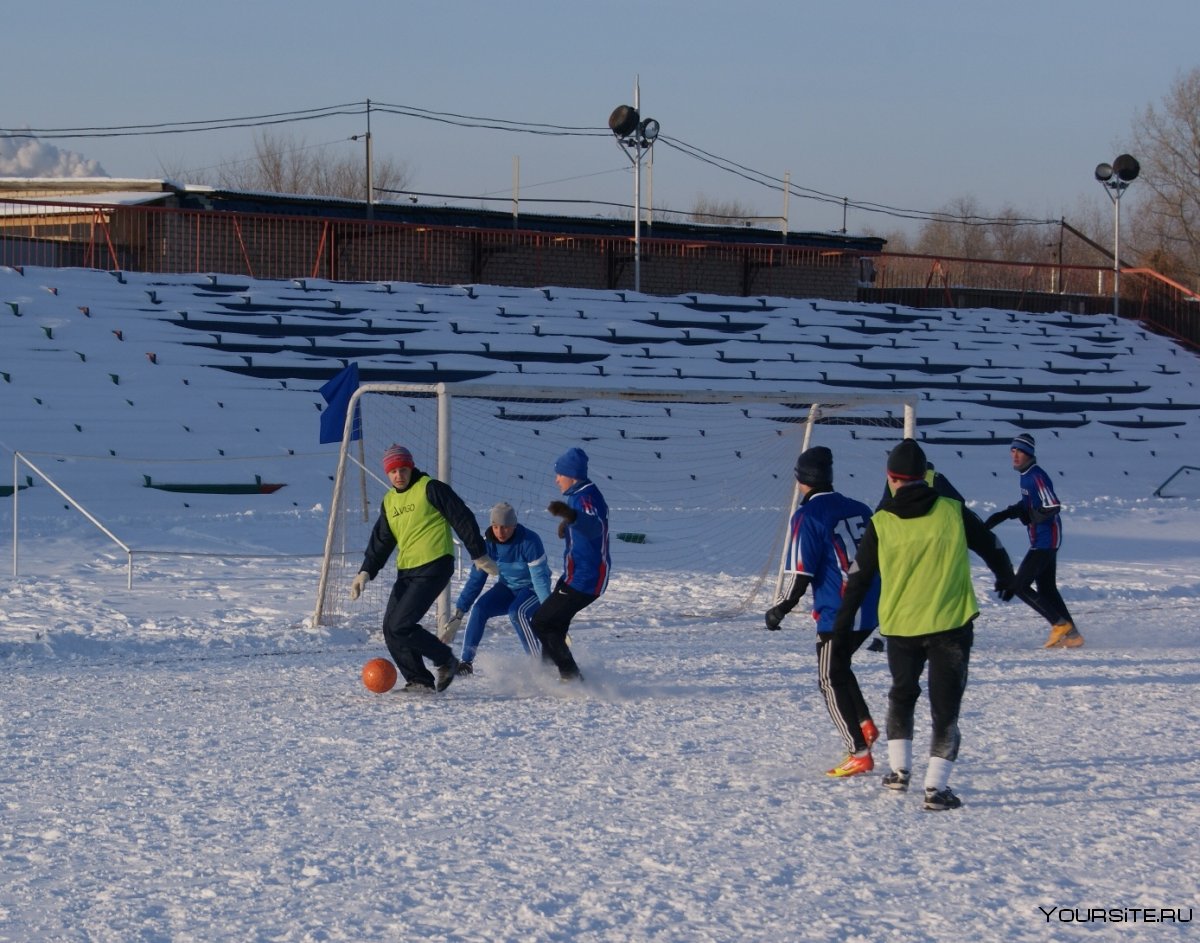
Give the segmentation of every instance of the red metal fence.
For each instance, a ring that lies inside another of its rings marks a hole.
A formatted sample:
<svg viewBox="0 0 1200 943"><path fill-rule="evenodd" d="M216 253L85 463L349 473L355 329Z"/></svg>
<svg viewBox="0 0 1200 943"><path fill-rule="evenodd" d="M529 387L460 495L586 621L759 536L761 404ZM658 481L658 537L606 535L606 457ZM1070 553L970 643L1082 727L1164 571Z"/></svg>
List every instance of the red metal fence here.
<svg viewBox="0 0 1200 943"><path fill-rule="evenodd" d="M74 202L0 200L0 264L86 267L147 272L240 274L257 278L321 278L338 281L396 281L447 284L485 283L529 287L554 285L615 290L633 288L634 242L628 237L422 225L394 222ZM643 291L670 296L692 292L732 295L769 295L886 302L918 306L995 307L1035 311L1112 312L1113 269L1048 263L1023 263L766 244L644 238L639 241ZM1200 297L1147 269L1123 270L1120 313L1200 349Z"/></svg>
<svg viewBox="0 0 1200 943"><path fill-rule="evenodd" d="M263 278L322 278L345 281L400 281L448 284L483 283L525 286L563 285L605 289L633 288L634 246L630 238L408 224L396 222L122 206L11 200L0 203L0 264L74 265L151 272L215 272ZM741 295L756 293L853 299L857 276L855 255L801 247L653 239L642 239L642 289L653 294L677 294L686 290Z"/></svg>
<svg viewBox="0 0 1200 943"><path fill-rule="evenodd" d="M1175 338L1196 350L1200 350L1200 296L1181 285L1148 268L1122 269L1120 312L1122 316L1142 321L1158 332Z"/></svg>

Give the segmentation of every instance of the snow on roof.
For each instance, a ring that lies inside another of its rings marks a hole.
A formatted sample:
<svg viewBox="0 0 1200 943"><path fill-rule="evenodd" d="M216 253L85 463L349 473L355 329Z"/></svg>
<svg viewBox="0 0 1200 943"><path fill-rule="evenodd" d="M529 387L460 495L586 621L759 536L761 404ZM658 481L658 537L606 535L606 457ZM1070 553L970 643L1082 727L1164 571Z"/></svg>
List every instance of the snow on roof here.
<svg viewBox="0 0 1200 943"><path fill-rule="evenodd" d="M99 191L122 189L133 190L154 190L165 192L176 189L175 185L169 180L158 178L66 177L36 177L0 176L0 190L11 190L16 189L27 190L88 189Z"/></svg>
<svg viewBox="0 0 1200 943"><path fill-rule="evenodd" d="M0 199L0 217L16 217L33 215L35 211L37 216L72 214L79 212L73 204L83 207L102 206L129 206L146 204L161 200L172 194L164 192L122 191L100 193L70 194L55 195L52 199L44 201L20 197L20 201ZM31 204L36 204L36 211L32 209Z"/></svg>

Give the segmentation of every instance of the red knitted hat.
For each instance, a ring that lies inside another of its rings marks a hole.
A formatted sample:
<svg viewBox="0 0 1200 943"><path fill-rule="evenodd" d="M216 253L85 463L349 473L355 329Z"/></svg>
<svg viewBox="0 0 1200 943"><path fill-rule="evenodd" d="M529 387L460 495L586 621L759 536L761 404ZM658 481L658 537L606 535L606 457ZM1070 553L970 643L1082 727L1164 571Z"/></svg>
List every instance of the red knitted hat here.
<svg viewBox="0 0 1200 943"><path fill-rule="evenodd" d="M383 453L383 466L385 473L390 473L393 469L406 467L410 468L414 467L414 462L410 451L406 448L397 444L393 444Z"/></svg>

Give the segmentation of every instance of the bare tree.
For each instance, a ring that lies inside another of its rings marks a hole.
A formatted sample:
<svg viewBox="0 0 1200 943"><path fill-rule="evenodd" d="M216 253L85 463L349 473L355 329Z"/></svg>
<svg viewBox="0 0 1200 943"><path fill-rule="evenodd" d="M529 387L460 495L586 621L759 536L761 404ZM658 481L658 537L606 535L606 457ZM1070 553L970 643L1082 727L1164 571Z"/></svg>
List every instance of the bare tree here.
<svg viewBox="0 0 1200 943"><path fill-rule="evenodd" d="M1112 209L1108 201L1080 198L1069 212L1063 230L1062 260L1065 264L1108 267L1112 266L1112 252L1114 236L1114 222ZM1126 238L1129 227L1125 227L1122 254L1126 261L1130 261L1132 240Z"/></svg>
<svg viewBox="0 0 1200 943"><path fill-rule="evenodd" d="M1059 227L1054 224L1041 225L1030 223L1028 217L1007 205L984 227L989 245L989 257L997 260L1010 261L1048 262L1057 260Z"/></svg>
<svg viewBox="0 0 1200 943"><path fill-rule="evenodd" d="M1035 221L1011 206L1005 206L998 212L985 212L972 196L960 196L936 212L939 217L923 223L915 238L904 238L887 247L892 251L907 251L919 254L1011 262L1059 262L1061 228L1057 221ZM904 249L896 248L903 243Z"/></svg>
<svg viewBox="0 0 1200 943"><path fill-rule="evenodd" d="M1200 70L1200 66L1177 78L1159 107L1149 106L1134 119L1135 156L1140 161L1142 172L1135 185L1150 192L1149 197L1140 198L1134 214L1137 245L1143 257L1163 273L1195 289L1200 288Z"/></svg>
<svg viewBox="0 0 1200 943"><path fill-rule="evenodd" d="M227 162L218 172L218 186L229 189L321 196L342 199L366 199L366 162L363 152L331 154L326 146L308 146L301 140L279 137L263 131L255 140L254 158ZM393 159L374 156L372 171L372 184L378 190L403 190L408 187L410 175L407 165Z"/></svg>
<svg viewBox="0 0 1200 943"><path fill-rule="evenodd" d="M983 259L988 257L988 235L984 228L977 224L983 213L974 197L962 196L955 199L938 211L942 218L927 222L922 228L916 243L916 251L921 254Z"/></svg>
<svg viewBox="0 0 1200 943"><path fill-rule="evenodd" d="M863 235L881 238L885 241L884 251L902 254L913 253L917 252L914 242L914 237L906 231L899 229L887 232L876 231L873 227L869 226L863 231Z"/></svg>
<svg viewBox="0 0 1200 943"><path fill-rule="evenodd" d="M695 222L728 225L758 224L764 221L756 213L754 209L734 200L719 200L698 194L689 213L689 219Z"/></svg>

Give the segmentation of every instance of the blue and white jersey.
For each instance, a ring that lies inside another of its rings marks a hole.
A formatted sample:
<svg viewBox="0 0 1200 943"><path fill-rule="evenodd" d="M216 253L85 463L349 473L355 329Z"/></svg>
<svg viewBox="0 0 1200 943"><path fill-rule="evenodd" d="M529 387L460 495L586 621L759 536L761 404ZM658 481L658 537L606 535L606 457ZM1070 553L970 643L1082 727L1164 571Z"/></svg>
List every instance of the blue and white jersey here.
<svg viewBox="0 0 1200 943"><path fill-rule="evenodd" d="M836 492L815 492L795 512L791 520L785 568L788 572L810 577L814 618L819 633L832 633L834 619L841 604L845 582L872 513L867 505ZM859 611L859 628L874 628L878 623L879 580L875 579Z"/></svg>
<svg viewBox="0 0 1200 943"><path fill-rule="evenodd" d="M1050 477L1038 464L1033 463L1020 474L1022 501L1030 523L1027 527L1031 549L1059 549L1062 539L1061 504L1055 493Z"/></svg>
<svg viewBox="0 0 1200 943"><path fill-rule="evenodd" d="M543 543L539 535L518 523L510 540L502 543L496 539L491 527L485 531L484 536L487 552L495 561L499 570L498 581L515 593L532 587L540 602L544 602L551 593L551 575ZM474 566L459 595L456 607L466 613L477 599L487 580L487 574Z"/></svg>
<svg viewBox="0 0 1200 943"><path fill-rule="evenodd" d="M562 579L567 586L592 596L602 595L607 586L611 568L608 509L605 499L595 484L590 480L578 481L563 494L565 502L576 514L575 520L568 525L565 532L564 561Z"/></svg>

